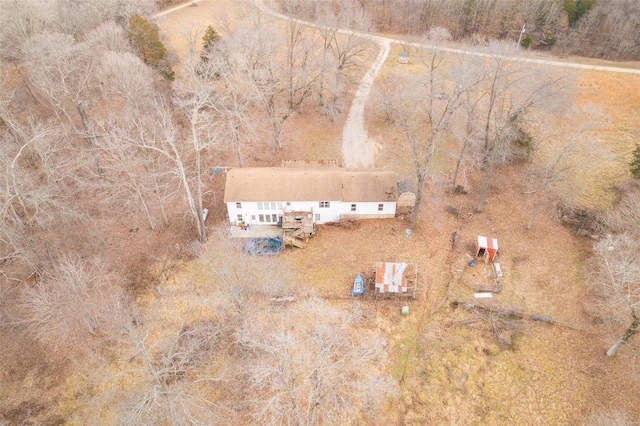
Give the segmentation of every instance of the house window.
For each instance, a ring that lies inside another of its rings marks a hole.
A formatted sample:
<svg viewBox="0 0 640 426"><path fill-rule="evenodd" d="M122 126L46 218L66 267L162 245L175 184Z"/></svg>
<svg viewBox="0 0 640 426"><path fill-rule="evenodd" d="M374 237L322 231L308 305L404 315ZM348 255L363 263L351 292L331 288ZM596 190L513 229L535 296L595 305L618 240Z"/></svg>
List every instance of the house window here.
<svg viewBox="0 0 640 426"><path fill-rule="evenodd" d="M271 202L270 204L271 208L271 210L275 210L276 208L276 204L275 202Z"/></svg>
<svg viewBox="0 0 640 426"><path fill-rule="evenodd" d="M320 214L315 214L315 220L316 222L320 221Z"/></svg>
<svg viewBox="0 0 640 426"><path fill-rule="evenodd" d="M384 207L384 205L382 204L378 204L378 211L383 211Z"/></svg>
<svg viewBox="0 0 640 426"><path fill-rule="evenodd" d="M265 215L261 214L259 216L259 221L260 223L264 223L264 216Z"/></svg>
<svg viewBox="0 0 640 426"><path fill-rule="evenodd" d="M277 215L275 214L270 215L272 216L272 222L276 223L277 221Z"/></svg>
<svg viewBox="0 0 640 426"><path fill-rule="evenodd" d="M253 214L251 217L252 222L255 222L256 218L255 214L254 216Z"/></svg>
<svg viewBox="0 0 640 426"><path fill-rule="evenodd" d="M291 203L290 202L286 202L286 203L287 206L291 206Z"/></svg>
<svg viewBox="0 0 640 426"><path fill-rule="evenodd" d="M277 202L277 208L278 210L282 210L282 202Z"/></svg>
<svg viewBox="0 0 640 426"><path fill-rule="evenodd" d="M237 216L237 220L238 222L242 222L243 220L243 218L241 214L238 214Z"/></svg>
<svg viewBox="0 0 640 426"><path fill-rule="evenodd" d="M258 202L257 205L258 210L263 210L263 204L262 202Z"/></svg>
<svg viewBox="0 0 640 426"><path fill-rule="evenodd" d="M351 211L354 212L356 211L356 204L351 204Z"/></svg>
<svg viewBox="0 0 640 426"><path fill-rule="evenodd" d="M241 203L239 202L236 203L236 208L239 209L243 208L242 207Z"/></svg>
<svg viewBox="0 0 640 426"><path fill-rule="evenodd" d="M328 201L323 201L319 202L319 207L322 208L329 208L330 206L330 202Z"/></svg>

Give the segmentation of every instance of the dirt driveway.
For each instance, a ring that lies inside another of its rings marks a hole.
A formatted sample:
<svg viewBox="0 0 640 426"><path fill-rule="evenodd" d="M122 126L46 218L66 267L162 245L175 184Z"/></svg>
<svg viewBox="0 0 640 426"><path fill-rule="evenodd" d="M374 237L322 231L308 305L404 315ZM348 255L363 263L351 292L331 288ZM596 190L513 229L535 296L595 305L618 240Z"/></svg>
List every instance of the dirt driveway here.
<svg viewBox="0 0 640 426"><path fill-rule="evenodd" d="M379 54L361 81L352 103L345 125L343 132L342 145L342 155L344 166L350 168L367 168L374 167L375 163L376 144L374 139L369 137L364 127L364 110L374 81L377 75L389 54L390 48L390 42L376 38L372 41L376 41L380 47Z"/></svg>

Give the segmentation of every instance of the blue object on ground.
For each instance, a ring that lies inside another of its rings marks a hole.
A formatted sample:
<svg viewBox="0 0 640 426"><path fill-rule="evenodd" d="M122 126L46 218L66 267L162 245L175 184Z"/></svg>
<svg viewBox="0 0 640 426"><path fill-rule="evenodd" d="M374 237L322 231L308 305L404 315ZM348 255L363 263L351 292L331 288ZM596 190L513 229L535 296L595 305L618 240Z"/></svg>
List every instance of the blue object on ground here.
<svg viewBox="0 0 640 426"><path fill-rule="evenodd" d="M244 252L251 255L276 255L282 251L283 247L283 241L279 238L249 238L245 240L243 248Z"/></svg>
<svg viewBox="0 0 640 426"><path fill-rule="evenodd" d="M363 277L359 274L355 277L353 287L350 293L352 297L353 296L358 296L363 294L364 292L364 282Z"/></svg>

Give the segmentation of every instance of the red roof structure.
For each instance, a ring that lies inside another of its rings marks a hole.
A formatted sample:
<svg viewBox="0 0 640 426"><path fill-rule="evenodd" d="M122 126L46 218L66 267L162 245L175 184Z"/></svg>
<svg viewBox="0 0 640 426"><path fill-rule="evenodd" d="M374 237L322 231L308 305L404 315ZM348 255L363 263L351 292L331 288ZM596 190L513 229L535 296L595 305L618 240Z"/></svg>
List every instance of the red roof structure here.
<svg viewBox="0 0 640 426"><path fill-rule="evenodd" d="M482 236L478 236L476 244L476 257L482 257L485 262L494 261L498 254L498 240L495 238L490 238Z"/></svg>

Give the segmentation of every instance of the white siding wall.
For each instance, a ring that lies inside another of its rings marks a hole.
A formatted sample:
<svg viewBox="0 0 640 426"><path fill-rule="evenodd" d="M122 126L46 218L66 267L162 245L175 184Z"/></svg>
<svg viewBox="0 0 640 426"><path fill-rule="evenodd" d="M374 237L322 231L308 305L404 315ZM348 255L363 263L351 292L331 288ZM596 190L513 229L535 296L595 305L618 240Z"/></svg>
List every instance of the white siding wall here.
<svg viewBox="0 0 640 426"><path fill-rule="evenodd" d="M333 201L329 200L329 207L320 207L320 202L298 202L292 201L290 204L291 209L295 211L313 211L315 222L319 224L339 221L341 217L347 217L351 216L355 218L393 217L395 214L396 202L347 202ZM227 205L229 219L232 224L237 224L240 220L246 223L257 224L275 224L283 213L283 209L287 207L285 202L272 203L262 202L262 209L258 209L258 203L254 202L242 202L239 209L235 202L228 202ZM356 204L356 210L352 212L351 208L352 204ZM383 204L383 211L379 210L379 204ZM260 222L260 215L263 215L264 222Z"/></svg>
<svg viewBox="0 0 640 426"><path fill-rule="evenodd" d="M285 203L279 202L259 202L241 202L239 208L235 202L226 202L230 222L233 224L237 224L241 221L245 223L258 224L276 224L282 215L283 209ZM260 223L260 215L262 215L263 221Z"/></svg>
<svg viewBox="0 0 640 426"><path fill-rule="evenodd" d="M394 217L396 204L395 202L345 202L340 205L342 218L351 216L359 218L370 217ZM355 204L355 211L352 211L352 204ZM378 209L381 204L382 206L382 210Z"/></svg>

